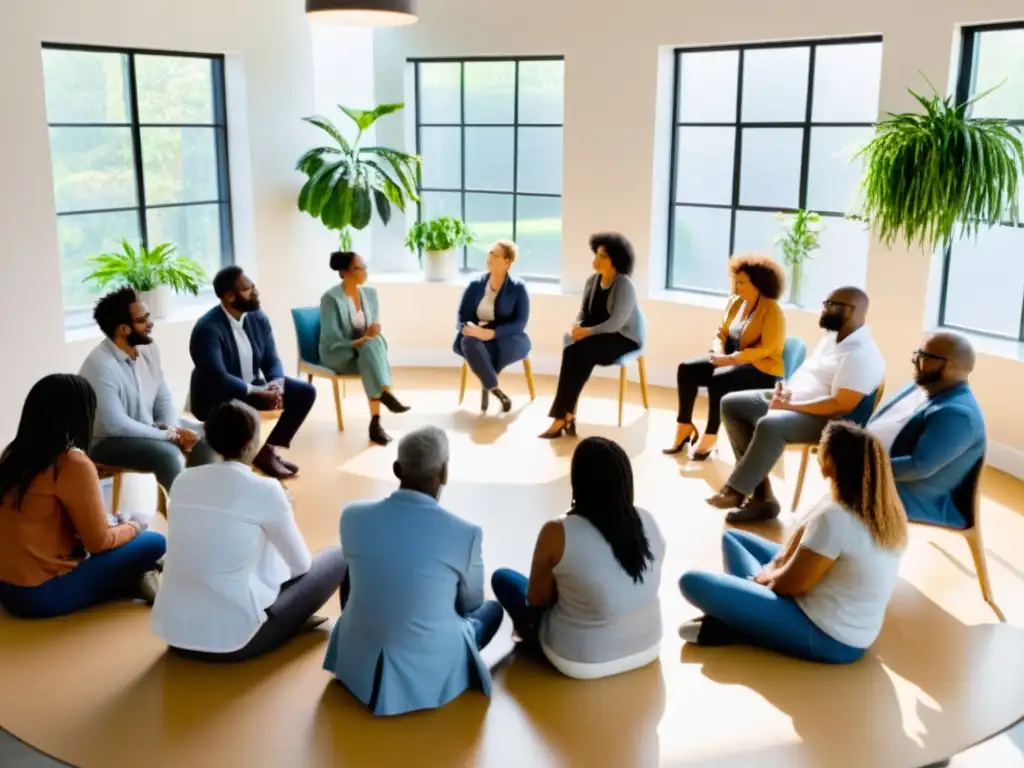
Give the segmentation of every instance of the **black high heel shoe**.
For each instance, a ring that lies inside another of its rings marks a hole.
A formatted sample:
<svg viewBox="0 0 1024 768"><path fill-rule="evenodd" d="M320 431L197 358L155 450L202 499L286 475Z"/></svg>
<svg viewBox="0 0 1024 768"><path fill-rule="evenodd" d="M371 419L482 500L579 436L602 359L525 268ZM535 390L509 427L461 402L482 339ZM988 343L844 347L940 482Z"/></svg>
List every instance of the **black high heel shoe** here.
<svg viewBox="0 0 1024 768"><path fill-rule="evenodd" d="M507 413L512 409L512 400L499 388L495 387L491 392L500 403L502 412Z"/></svg>
<svg viewBox="0 0 1024 768"><path fill-rule="evenodd" d="M537 436L542 439L551 440L566 436L576 438L577 434L575 419L564 423L560 428L551 432L543 433Z"/></svg>
<svg viewBox="0 0 1024 768"><path fill-rule="evenodd" d="M481 413L484 414L487 412L489 405L489 391L485 388L481 390Z"/></svg>
<svg viewBox="0 0 1024 768"><path fill-rule="evenodd" d="M690 461L702 462L707 460L712 454L717 452L717 444L710 449L706 451L692 453L690 457Z"/></svg>
<svg viewBox="0 0 1024 768"><path fill-rule="evenodd" d="M687 446L696 442L697 433L694 430L675 446L669 449L663 449L662 452L665 455L676 455L684 451Z"/></svg>

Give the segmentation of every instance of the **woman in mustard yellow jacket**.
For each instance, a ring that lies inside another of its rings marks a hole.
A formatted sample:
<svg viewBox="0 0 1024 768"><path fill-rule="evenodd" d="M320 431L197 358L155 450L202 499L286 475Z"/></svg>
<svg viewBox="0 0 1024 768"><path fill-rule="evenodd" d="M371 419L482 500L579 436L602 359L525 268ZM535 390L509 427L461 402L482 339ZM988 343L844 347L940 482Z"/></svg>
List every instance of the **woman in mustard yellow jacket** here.
<svg viewBox="0 0 1024 768"><path fill-rule="evenodd" d="M720 418L720 403L723 396L731 392L759 389L772 389L783 374L783 351L786 338L785 318L778 301L785 287L785 270L773 259L759 253L731 257L729 264L733 287L723 320L713 340L710 355L685 361L679 365L677 375L679 406L676 437L672 448L666 449L665 454L679 454L691 443L696 443L697 430L691 420L698 387L705 386L708 392L708 418L705 432L690 458L704 461L716 445Z"/></svg>

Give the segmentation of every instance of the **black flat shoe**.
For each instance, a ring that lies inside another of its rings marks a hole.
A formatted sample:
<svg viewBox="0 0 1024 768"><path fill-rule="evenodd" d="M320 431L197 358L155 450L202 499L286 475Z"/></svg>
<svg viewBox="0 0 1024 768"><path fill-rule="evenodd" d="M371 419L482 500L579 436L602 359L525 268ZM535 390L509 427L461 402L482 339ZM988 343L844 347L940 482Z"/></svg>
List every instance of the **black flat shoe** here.
<svg viewBox="0 0 1024 768"><path fill-rule="evenodd" d="M672 448L668 449L663 449L662 452L665 455L676 455L684 451L686 447L696 441L696 431L692 432L680 442Z"/></svg>
<svg viewBox="0 0 1024 768"><path fill-rule="evenodd" d="M391 413L403 413L411 409L402 403L389 391L383 391L380 396L379 400Z"/></svg>
<svg viewBox="0 0 1024 768"><path fill-rule="evenodd" d="M507 413L512 409L512 400L499 388L495 387L491 392L500 403L502 412Z"/></svg>
<svg viewBox="0 0 1024 768"><path fill-rule="evenodd" d="M369 429L369 440L373 443L382 446L388 445L393 439L385 432L380 423L379 417L372 417Z"/></svg>
<svg viewBox="0 0 1024 768"><path fill-rule="evenodd" d="M481 413L486 413L488 409L489 405L489 391L486 389L482 389L481 394Z"/></svg>

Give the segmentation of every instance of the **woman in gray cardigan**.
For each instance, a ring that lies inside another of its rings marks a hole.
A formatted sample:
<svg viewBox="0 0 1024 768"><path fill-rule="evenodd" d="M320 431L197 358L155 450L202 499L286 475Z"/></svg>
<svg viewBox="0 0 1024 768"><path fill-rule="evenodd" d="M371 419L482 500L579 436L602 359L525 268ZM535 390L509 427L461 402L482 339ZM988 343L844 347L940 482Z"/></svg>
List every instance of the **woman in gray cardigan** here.
<svg viewBox="0 0 1024 768"><path fill-rule="evenodd" d="M630 242L619 233L594 234L590 239L595 274L586 281L581 307L570 333L566 339L555 398L549 415L554 421L540 437L550 439L565 435L576 436L576 428L574 415L579 397L595 366L615 364L622 356L640 348L640 311L630 276L634 262L634 254Z"/></svg>

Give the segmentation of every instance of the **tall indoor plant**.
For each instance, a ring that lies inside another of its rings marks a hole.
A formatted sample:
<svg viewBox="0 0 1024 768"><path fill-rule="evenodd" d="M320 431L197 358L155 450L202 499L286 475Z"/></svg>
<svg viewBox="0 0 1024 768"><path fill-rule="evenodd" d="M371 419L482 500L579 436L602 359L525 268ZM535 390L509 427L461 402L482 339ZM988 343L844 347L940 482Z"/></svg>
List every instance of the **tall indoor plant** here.
<svg viewBox="0 0 1024 768"><path fill-rule="evenodd" d="M806 210L799 210L790 216L780 212L776 216L784 223L774 242L782 252L784 264L789 268L789 302L797 306L802 306L802 299L804 272L804 262L812 258L812 252L820 248L820 235L823 229L820 215Z"/></svg>
<svg viewBox="0 0 1024 768"><path fill-rule="evenodd" d="M427 221L419 221L409 229L406 240L406 246L421 253L420 262L424 270L425 279L429 281L442 281L452 279L457 271L455 256L455 249L460 246L471 245L475 238L464 222L457 218L449 217L438 217Z"/></svg>
<svg viewBox="0 0 1024 768"><path fill-rule="evenodd" d="M176 254L176 246L168 242L157 245L151 249L142 244L136 250L123 238L121 251L106 253L91 257L87 261L96 268L84 280L96 283L101 289L111 285L132 287L141 294L142 299L156 318L165 318L168 312L170 292L197 295L201 286L207 279L203 268L191 258Z"/></svg>
<svg viewBox="0 0 1024 768"><path fill-rule="evenodd" d="M910 91L925 112L891 114L877 125L874 137L855 157L864 161L867 168L862 183L864 202L862 215L886 246L899 239L923 248L946 247L957 237L975 237L980 229L991 227L1003 220L1018 221L1019 180L1024 171L1024 150L1018 130L1001 118L969 118L969 107L989 94L993 88L957 105L953 97L940 98L933 86L930 98Z"/></svg>
<svg viewBox="0 0 1024 768"><path fill-rule="evenodd" d="M391 218L393 205L403 212L408 202L419 202L418 191L422 158L382 146L359 146L364 134L379 118L400 111L404 104L381 104L368 111L339 106L340 110L356 125L356 135L353 141L347 140L340 129L328 118L321 116L306 117L305 121L320 128L333 140L332 144L311 148L299 158L296 167L307 179L299 194L298 209L318 219L330 230L339 231L342 243L350 244L350 229L363 230L370 223L374 207L382 223L386 226Z"/></svg>

